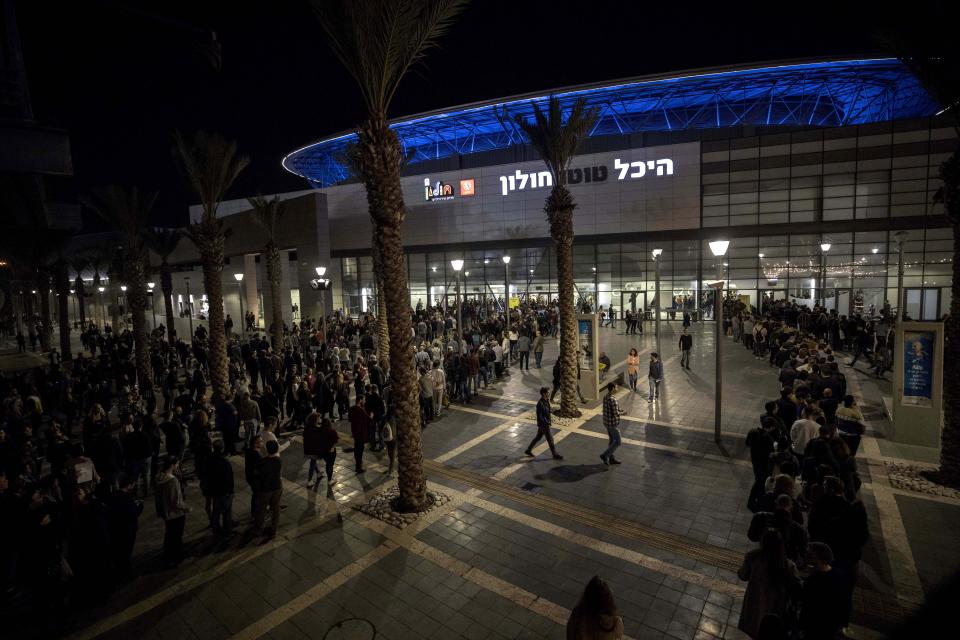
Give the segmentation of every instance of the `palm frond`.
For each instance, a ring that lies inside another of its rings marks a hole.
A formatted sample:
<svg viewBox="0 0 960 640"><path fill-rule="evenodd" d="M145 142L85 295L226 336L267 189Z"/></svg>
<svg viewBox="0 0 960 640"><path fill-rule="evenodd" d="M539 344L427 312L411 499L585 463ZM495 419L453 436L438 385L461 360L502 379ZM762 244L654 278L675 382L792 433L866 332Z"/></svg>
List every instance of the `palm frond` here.
<svg viewBox="0 0 960 640"><path fill-rule="evenodd" d="M81 197L81 202L91 209L107 223L121 231L128 246L132 248L142 248L144 232L149 228L149 219L158 194L154 191L142 195L136 186L125 188L114 184L106 187L94 189L91 197Z"/></svg>
<svg viewBox="0 0 960 640"><path fill-rule="evenodd" d="M229 189L240 173L249 163L249 158L239 153L235 141L230 141L218 134L196 133L192 141L187 140L178 132L174 133L174 153L188 181L200 200L203 208L203 222L208 223L216 219L217 208Z"/></svg>
<svg viewBox="0 0 960 640"><path fill-rule="evenodd" d="M400 82L412 65L421 60L425 53L437 45L438 39L449 30L454 20L467 4L466 0L314 0L312 5L334 53L358 84L369 114L384 118Z"/></svg>
<svg viewBox="0 0 960 640"><path fill-rule="evenodd" d="M564 119L560 102L556 96L550 96L546 112L536 103L532 104L534 118L532 122L517 113L512 119L528 138L530 144L541 157L553 175L555 184L566 184L566 170L582 141L588 134L598 117L598 110L594 107L588 108L584 99L577 100ZM504 110L502 114L501 121L510 119L510 115Z"/></svg>
<svg viewBox="0 0 960 640"><path fill-rule="evenodd" d="M247 199L254 213L253 217L256 224L265 232L267 239L267 244L271 244L275 242L278 226L285 212L285 204L280 199L278 195L268 200L261 196L258 196Z"/></svg>
<svg viewBox="0 0 960 640"><path fill-rule="evenodd" d="M148 248L165 260L172 254L184 236L183 230L179 228L169 228L155 227L147 230L144 236L144 240Z"/></svg>

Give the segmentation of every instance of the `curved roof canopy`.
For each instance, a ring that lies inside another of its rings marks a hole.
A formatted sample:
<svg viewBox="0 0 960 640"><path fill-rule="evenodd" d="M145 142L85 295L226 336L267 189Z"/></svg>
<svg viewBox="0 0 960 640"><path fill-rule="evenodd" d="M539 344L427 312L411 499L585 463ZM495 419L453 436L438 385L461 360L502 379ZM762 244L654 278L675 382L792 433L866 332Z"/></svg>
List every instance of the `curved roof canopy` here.
<svg viewBox="0 0 960 640"><path fill-rule="evenodd" d="M474 104L398 119L392 123L412 163L527 144L520 130L501 115L503 111L532 118L534 102L543 106L551 95L557 95L565 111L580 97L599 110L599 118L589 136L621 135L639 132L715 128L749 125L762 126L778 125L832 127L934 115L938 108L906 66L896 59L865 59L775 64L758 67L699 71L678 75L650 77L559 90ZM318 187L331 186L352 177L343 159L344 150L357 139L355 132L348 132L315 142L288 154L282 161L283 167Z"/></svg>

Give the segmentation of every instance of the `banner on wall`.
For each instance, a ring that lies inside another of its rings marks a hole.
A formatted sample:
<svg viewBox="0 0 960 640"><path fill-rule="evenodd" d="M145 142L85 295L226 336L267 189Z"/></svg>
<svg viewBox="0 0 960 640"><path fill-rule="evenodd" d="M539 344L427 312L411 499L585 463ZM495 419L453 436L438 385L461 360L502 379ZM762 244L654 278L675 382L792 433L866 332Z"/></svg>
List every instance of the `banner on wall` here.
<svg viewBox="0 0 960 640"><path fill-rule="evenodd" d="M934 363L934 351L936 334L932 331L905 331L903 343L903 383L902 404L929 408L933 406Z"/></svg>
<svg viewBox="0 0 960 640"><path fill-rule="evenodd" d="M593 336L593 322L588 319L578 319L578 326L579 346L578 353L578 357L580 364L580 369L586 371L594 371Z"/></svg>
<svg viewBox="0 0 960 640"><path fill-rule="evenodd" d="M520 304L520 300L519 297L513 296L511 296L509 300L509 307L512 309L519 308Z"/></svg>

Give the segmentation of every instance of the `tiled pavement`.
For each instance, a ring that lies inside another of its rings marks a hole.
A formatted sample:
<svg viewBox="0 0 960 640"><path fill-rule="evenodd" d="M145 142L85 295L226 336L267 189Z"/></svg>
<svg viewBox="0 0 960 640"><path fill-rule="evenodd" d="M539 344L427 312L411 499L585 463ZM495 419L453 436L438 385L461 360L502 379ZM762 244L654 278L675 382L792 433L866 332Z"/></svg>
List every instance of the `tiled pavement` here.
<svg viewBox="0 0 960 640"><path fill-rule="evenodd" d="M534 432L531 416L537 388L548 381L557 346L549 340L543 369L524 373L515 368L509 381L488 390L467 407L454 407L424 432L424 451L434 486L454 499L406 530L393 529L350 508L392 482L372 458L364 478L351 473L352 455L340 454L337 466L338 484L332 496L303 489L306 466L296 440L283 452L286 484L280 537L266 544L239 534L222 548L210 542L195 489L189 499L196 507L188 520L191 557L175 572L156 569L161 527L149 512L142 517L136 565L144 575L122 589L101 609L85 612L69 623L75 638L321 638L337 622L357 617L327 637L370 638L373 624L377 638L562 638L565 618L590 576L600 574L612 585L630 638L742 638L736 626L743 586L729 568L748 546L745 534L750 515L743 505L752 478L741 435L755 424L764 400L776 395L775 371L726 339L723 438L720 446L713 442L713 360L711 327L694 327L693 373L681 371L676 358L676 325L664 324L666 380L660 402L650 406L642 394L621 393L627 411L620 467L607 470L597 459L606 442L595 401L585 405L582 419L557 421L555 436L565 460L555 463L540 446L534 461L520 456ZM874 411L877 436L866 446L861 464L872 536L865 553L853 632L859 637L873 637L960 565L955 545L944 545L960 528L960 505L892 489L877 469L883 455L929 459L930 451L910 451L882 440L883 419ZM600 343L616 364L631 346L650 351L653 337L636 338L603 328ZM880 387L866 379L856 380L869 410L879 405ZM244 522L250 496L241 490L234 510ZM695 545L716 551L699 558Z"/></svg>

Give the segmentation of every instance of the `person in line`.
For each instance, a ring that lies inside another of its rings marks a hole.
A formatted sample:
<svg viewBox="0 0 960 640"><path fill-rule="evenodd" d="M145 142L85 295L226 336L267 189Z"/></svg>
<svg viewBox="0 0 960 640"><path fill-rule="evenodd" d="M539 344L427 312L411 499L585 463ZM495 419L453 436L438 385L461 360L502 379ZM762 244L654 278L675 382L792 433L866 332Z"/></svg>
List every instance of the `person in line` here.
<svg viewBox="0 0 960 640"><path fill-rule="evenodd" d="M530 444L524 452L526 456L533 457L534 454L532 450L539 442L543 438L545 438L555 461L564 459L557 451L551 431L552 420L549 397L549 389L546 387L540 387L540 398L536 406L537 428L537 434Z"/></svg>
<svg viewBox="0 0 960 640"><path fill-rule="evenodd" d="M847 599L846 588L848 577L839 569L832 566L834 559L833 553L829 546L821 542L814 542L809 545L807 556L808 565L811 571L804 581L801 599L802 604L798 622L805 640L835 640L843 637L841 630L845 626L849 613L846 603Z"/></svg>
<svg viewBox="0 0 960 640"><path fill-rule="evenodd" d="M279 453L279 447L276 441L268 441L265 445L266 455L258 463L256 472L258 493L257 502L257 508L254 521L254 533L263 533L269 538L274 537L278 531L280 512L280 502L283 491L282 478L282 464ZM269 508L271 513L271 523L269 529L263 530L266 509Z"/></svg>
<svg viewBox="0 0 960 640"><path fill-rule="evenodd" d="M649 386L648 403L653 403L655 399L659 399L659 389L663 376L663 366L657 353L654 352L650 354L648 373L648 382Z"/></svg>
<svg viewBox="0 0 960 640"><path fill-rule="evenodd" d="M249 440L247 445L244 450L244 475L251 492L250 507L251 518L254 518L257 511L258 485L257 468L262 457L263 445L263 440L261 435L253 435Z"/></svg>
<svg viewBox="0 0 960 640"><path fill-rule="evenodd" d="M678 345L681 352L681 367L690 370L690 352L692 348L692 336L689 334L688 325L685 324L680 335ZM684 312L685 316L689 318L689 314Z"/></svg>
<svg viewBox="0 0 960 640"><path fill-rule="evenodd" d="M176 567L183 559L183 537L187 513L191 510L184 501L179 474L179 461L176 456L168 455L160 465L160 470L155 485L155 499L158 516L164 520L163 564L168 568Z"/></svg>
<svg viewBox="0 0 960 640"><path fill-rule="evenodd" d="M754 482L748 498L748 509L755 512L758 510L758 503L764 492L764 484L769 474L770 456L775 452L773 433L777 424L771 417L765 416L762 420L760 426L749 431L746 437L746 446L750 450L751 460L754 476Z"/></svg>
<svg viewBox="0 0 960 640"><path fill-rule="evenodd" d="M636 348L631 348L626 360L626 366L628 377L628 381L629 387L633 392L637 392L637 383L639 370L640 360L638 352Z"/></svg>
<svg viewBox="0 0 960 640"><path fill-rule="evenodd" d="M594 576L587 584L579 601L573 609L567 622L566 633L567 640L620 640L625 632L622 618L619 613L609 586L598 576Z"/></svg>
<svg viewBox="0 0 960 640"><path fill-rule="evenodd" d="M783 619L791 599L797 597L800 587L799 574L795 565L787 556L784 541L778 530L768 529L762 535L760 548L748 552L738 573L739 578L748 582L738 624L738 628L752 638L757 638L761 620L768 614L775 614Z"/></svg>
<svg viewBox="0 0 960 640"><path fill-rule="evenodd" d="M525 367L528 372L529 370L529 354L531 345L531 341L525 330L519 336L517 343L517 350L519 354L520 366L522 372Z"/></svg>
<svg viewBox="0 0 960 640"><path fill-rule="evenodd" d="M609 441L608 446L600 456L603 463L607 466L620 464L621 462L614 457L614 453L621 444L621 434L619 428L621 420L620 416L625 412L620 408L614 393L616 387L615 383L612 382L607 385L607 393L603 401L603 422L607 432Z"/></svg>

